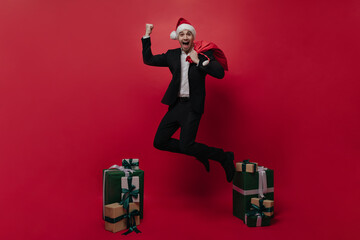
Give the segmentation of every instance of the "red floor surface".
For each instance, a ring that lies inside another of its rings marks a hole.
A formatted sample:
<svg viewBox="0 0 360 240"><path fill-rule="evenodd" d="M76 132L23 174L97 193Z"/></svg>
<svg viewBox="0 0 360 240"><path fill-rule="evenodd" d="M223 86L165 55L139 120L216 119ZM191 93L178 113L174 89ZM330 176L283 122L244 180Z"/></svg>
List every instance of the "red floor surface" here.
<svg viewBox="0 0 360 240"><path fill-rule="evenodd" d="M11 240L28 239L127 239L240 239L248 238L255 239L352 239L353 233L347 229L356 228L358 221L358 216L349 214L342 205L344 201L338 194L331 193L327 194L328 189L315 186L299 184L303 181L293 181L289 186L275 170L275 210L276 216L273 220L271 226L258 228L249 228L239 219L232 215L232 185L226 182L224 174L218 165L212 164L212 170L210 174L204 172L201 165L195 165L193 170L200 173L183 173L183 177L187 179L185 184L180 178L170 178L169 174L153 171L145 172L144 218L138 227L143 233L124 236L119 233L112 233L105 230L102 216L101 169L90 178L91 173L84 168L76 172L70 172L61 179L54 178L51 182L44 182L37 184L23 183L23 192L18 189L10 190L11 195L2 196L2 200L8 202L12 201L11 207L1 206L3 220L2 224L1 239ZM156 188L150 186L155 183L153 174L162 175L169 178ZM50 172L34 177L33 181L39 181L42 177L51 178ZM316 177L316 173L309 173L308 176ZM343 191L351 191L346 186ZM14 170L13 173L22 172Z"/></svg>

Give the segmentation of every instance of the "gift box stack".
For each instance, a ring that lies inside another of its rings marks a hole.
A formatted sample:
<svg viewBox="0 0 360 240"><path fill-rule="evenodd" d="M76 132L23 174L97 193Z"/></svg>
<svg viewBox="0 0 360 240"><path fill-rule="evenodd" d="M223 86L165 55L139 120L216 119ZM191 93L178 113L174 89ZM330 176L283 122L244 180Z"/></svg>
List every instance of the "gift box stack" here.
<svg viewBox="0 0 360 240"><path fill-rule="evenodd" d="M242 162L236 162L236 171L233 180L233 215L244 221L247 226L252 227L266 226L270 225L270 221L274 216L274 175L273 170L260 166L256 163L251 162L247 159Z"/></svg>
<svg viewBox="0 0 360 240"><path fill-rule="evenodd" d="M140 224L140 218L143 218L144 181L144 171L139 168L139 159L122 159L122 166L114 165L103 171L103 218L105 221L105 229L114 232L113 233L128 229L124 234L125 235L133 232L140 233L136 226Z"/></svg>

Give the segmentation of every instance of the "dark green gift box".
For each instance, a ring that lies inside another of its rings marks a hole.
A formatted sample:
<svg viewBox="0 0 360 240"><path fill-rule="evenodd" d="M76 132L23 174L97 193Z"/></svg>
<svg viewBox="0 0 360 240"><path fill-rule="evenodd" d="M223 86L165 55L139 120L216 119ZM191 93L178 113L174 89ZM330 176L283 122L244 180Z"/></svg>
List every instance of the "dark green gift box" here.
<svg viewBox="0 0 360 240"><path fill-rule="evenodd" d="M236 171L233 180L233 215L245 221L245 215L246 211L250 210L251 198L258 197L259 181L259 172L252 173L244 172L240 172ZM272 169L266 169L267 193L264 193L265 198L270 200L274 200L274 174Z"/></svg>
<svg viewBox="0 0 360 240"><path fill-rule="evenodd" d="M248 227L257 227L257 222L258 216L254 215L256 216L247 216L246 219L247 217L246 222L244 219L244 221ZM269 226L270 224L270 220L271 218L267 216L261 216L261 225L259 226Z"/></svg>
<svg viewBox="0 0 360 240"><path fill-rule="evenodd" d="M119 170L113 169L107 169L103 171L103 188L104 186L103 193L103 207L108 204L122 201L121 200L121 177L125 177L125 172ZM140 184L139 188L140 200L140 218L143 218L143 212L144 190L144 171L139 169L140 170L133 170L133 173L129 173L131 177L132 176L139 176L139 180Z"/></svg>

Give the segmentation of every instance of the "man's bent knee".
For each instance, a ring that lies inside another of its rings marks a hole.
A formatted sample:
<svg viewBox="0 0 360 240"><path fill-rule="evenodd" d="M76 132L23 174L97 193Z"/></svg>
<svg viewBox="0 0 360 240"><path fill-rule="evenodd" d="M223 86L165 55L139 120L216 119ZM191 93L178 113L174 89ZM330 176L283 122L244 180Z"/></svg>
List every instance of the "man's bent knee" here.
<svg viewBox="0 0 360 240"><path fill-rule="evenodd" d="M161 141L160 141L156 138L155 137L153 144L153 145L156 149L163 150L165 146L165 142Z"/></svg>

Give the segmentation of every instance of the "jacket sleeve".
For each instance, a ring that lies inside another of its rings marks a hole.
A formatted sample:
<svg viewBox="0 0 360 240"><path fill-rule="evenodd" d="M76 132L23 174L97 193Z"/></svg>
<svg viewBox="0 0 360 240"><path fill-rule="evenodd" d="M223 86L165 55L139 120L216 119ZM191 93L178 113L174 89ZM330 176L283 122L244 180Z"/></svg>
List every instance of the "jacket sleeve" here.
<svg viewBox="0 0 360 240"><path fill-rule="evenodd" d="M166 54L153 55L151 49L151 44L150 37L148 38L142 38L142 44L143 50L142 48L143 61L146 65L155 66L159 66L166 67L168 66Z"/></svg>
<svg viewBox="0 0 360 240"><path fill-rule="evenodd" d="M211 76L216 78L221 79L223 78L225 74L224 69L219 62L215 59L211 50L207 51L204 54L210 58L210 61L208 65L204 66L203 67L203 62L207 60L208 59L200 54L199 55L199 59L200 61L197 67L202 71Z"/></svg>

